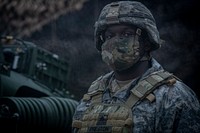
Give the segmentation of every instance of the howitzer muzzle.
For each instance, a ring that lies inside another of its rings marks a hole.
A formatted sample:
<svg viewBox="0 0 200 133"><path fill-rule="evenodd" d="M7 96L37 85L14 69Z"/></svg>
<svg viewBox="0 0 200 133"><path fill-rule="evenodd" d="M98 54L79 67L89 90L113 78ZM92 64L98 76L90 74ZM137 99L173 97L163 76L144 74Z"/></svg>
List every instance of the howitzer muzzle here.
<svg viewBox="0 0 200 133"><path fill-rule="evenodd" d="M71 127L72 117L74 113L75 109L78 104L78 102L74 100L66 98L54 97L31 98L17 97L3 97L5 98L0 98L0 127L3 126L0 129L7 127L11 127L10 123L15 123L15 126L17 126L16 130L18 130L15 132L29 132L34 130L35 131L41 131L41 129L48 131L56 130L58 132L66 132L71 130Z"/></svg>

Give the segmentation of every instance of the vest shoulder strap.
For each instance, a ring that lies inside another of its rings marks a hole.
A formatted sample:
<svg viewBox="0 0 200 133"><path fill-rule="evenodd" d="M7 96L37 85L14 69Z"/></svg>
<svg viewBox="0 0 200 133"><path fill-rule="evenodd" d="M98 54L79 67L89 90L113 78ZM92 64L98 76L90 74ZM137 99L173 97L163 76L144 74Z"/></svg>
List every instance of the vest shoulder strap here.
<svg viewBox="0 0 200 133"><path fill-rule="evenodd" d="M151 92L153 92L155 89L164 84L173 85L176 81L176 77L172 74L166 71L165 71L161 70L163 71L158 71L151 74L146 77L138 82L138 84L133 88L129 91L131 92L130 95L127 100L126 103L131 109L138 101L143 99L146 98L151 101L152 101L156 98L155 97Z"/></svg>
<svg viewBox="0 0 200 133"><path fill-rule="evenodd" d="M88 90L89 91L85 94L84 95L82 99L84 100L82 101L87 101L91 99L91 102L96 103L96 102L100 102L102 101L102 97L104 90L105 90L108 79L113 75L113 72L111 72L107 74L98 78L98 79L93 82L92 83Z"/></svg>

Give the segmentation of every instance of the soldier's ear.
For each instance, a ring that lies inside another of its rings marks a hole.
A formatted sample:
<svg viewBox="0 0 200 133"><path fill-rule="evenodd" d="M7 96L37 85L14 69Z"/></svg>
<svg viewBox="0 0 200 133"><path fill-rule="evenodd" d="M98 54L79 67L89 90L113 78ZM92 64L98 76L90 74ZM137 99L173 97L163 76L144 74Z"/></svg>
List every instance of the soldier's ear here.
<svg viewBox="0 0 200 133"><path fill-rule="evenodd" d="M143 30L141 36L141 41L140 42L142 43L144 50L145 51L150 51L151 49L151 43L148 36L146 31Z"/></svg>
<svg viewBox="0 0 200 133"><path fill-rule="evenodd" d="M146 37L141 37L141 39L139 40L141 48L145 51L146 51L146 52L151 50L151 45L149 39Z"/></svg>
<svg viewBox="0 0 200 133"><path fill-rule="evenodd" d="M144 45L144 50L146 51L150 51L151 49L151 45L149 41L145 40Z"/></svg>

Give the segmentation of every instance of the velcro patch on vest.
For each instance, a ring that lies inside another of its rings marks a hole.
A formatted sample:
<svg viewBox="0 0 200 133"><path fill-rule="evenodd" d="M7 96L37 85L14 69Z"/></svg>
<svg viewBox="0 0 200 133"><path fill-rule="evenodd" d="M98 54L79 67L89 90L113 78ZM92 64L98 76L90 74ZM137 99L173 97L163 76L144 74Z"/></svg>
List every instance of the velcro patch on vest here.
<svg viewBox="0 0 200 133"><path fill-rule="evenodd" d="M164 85L162 84L170 85L174 85L172 84L176 83L176 79L173 74L170 73L166 71L160 70L162 71L157 71L153 73L152 73L140 81L138 83L135 87L130 90L131 92L131 93L129 97L126 102L126 105L130 107L131 109L138 101L143 99L146 98L151 102L153 102L155 100L155 96L153 94L149 94L151 93L159 86Z"/></svg>
<svg viewBox="0 0 200 133"><path fill-rule="evenodd" d="M171 76L173 74L167 73L169 72L160 71L152 74L148 77L140 81L135 87L133 87L135 88L130 91L138 97L141 98L152 89L154 89L156 86L157 85L161 84L164 80Z"/></svg>

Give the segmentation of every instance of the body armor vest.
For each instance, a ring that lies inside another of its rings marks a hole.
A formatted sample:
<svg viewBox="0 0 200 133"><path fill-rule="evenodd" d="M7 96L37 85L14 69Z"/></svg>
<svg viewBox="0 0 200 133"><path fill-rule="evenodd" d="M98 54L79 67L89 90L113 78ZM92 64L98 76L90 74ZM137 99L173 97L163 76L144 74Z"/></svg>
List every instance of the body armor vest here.
<svg viewBox="0 0 200 133"><path fill-rule="evenodd" d="M83 100L91 100L91 104L84 113L82 119L80 120L74 120L72 124L72 126L78 128L80 133L127 133L132 132L133 124L133 122L132 109L137 102L142 100L146 98L147 99L151 102L154 101L155 97L152 92L154 90L159 86L165 84L169 85L173 85L176 81L176 77L168 72L162 71L152 73L145 78L139 81L137 85L130 90L130 95L127 99L125 103L115 104L114 103L106 104L102 103L102 99L103 91L102 85L99 86L97 90L91 92L84 95Z"/></svg>

